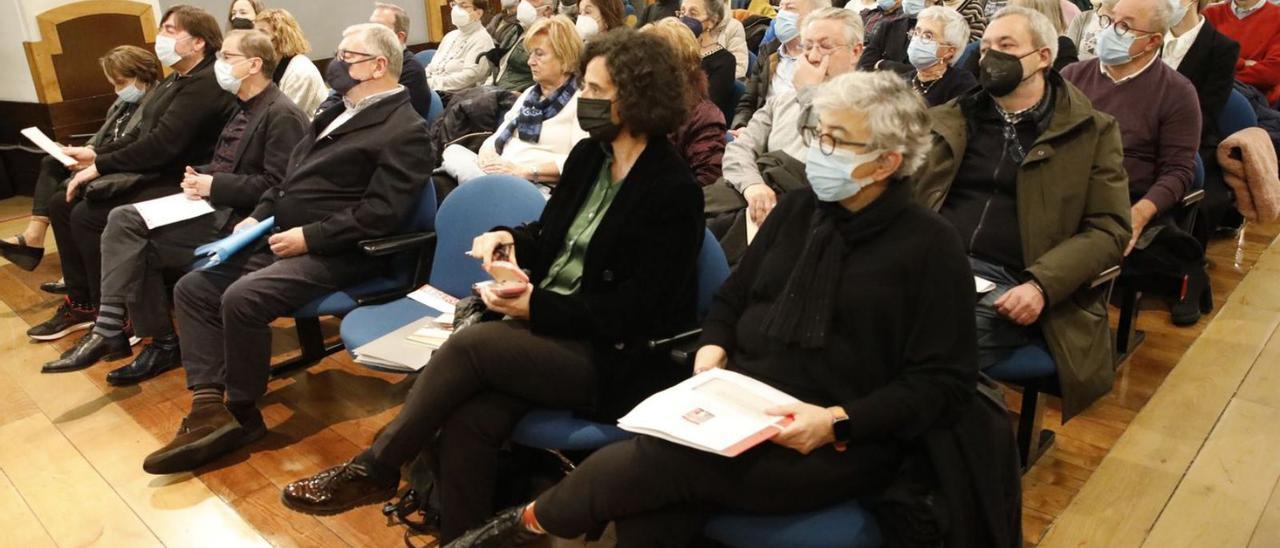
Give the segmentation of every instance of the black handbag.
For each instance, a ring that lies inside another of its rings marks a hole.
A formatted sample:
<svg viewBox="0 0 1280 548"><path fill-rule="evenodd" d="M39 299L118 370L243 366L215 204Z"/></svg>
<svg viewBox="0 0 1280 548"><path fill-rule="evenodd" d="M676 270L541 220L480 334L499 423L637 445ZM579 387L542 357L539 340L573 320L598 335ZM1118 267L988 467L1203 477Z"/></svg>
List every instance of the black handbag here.
<svg viewBox="0 0 1280 548"><path fill-rule="evenodd" d="M83 199L94 202L108 201L128 191L142 181L145 176L137 173L115 173L101 176L87 184L83 190Z"/></svg>

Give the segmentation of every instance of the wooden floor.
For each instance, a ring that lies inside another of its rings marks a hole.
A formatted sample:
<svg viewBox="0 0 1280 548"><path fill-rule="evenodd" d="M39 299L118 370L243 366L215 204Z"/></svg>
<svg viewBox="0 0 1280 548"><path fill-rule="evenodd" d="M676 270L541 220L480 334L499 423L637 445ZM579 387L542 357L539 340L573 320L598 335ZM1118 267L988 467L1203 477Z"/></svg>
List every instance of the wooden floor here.
<svg viewBox="0 0 1280 548"><path fill-rule="evenodd" d="M368 444L376 431L393 417L409 386L403 377L364 370L342 352L287 378L272 381L263 409L271 434L250 452L242 451L193 474L154 478L141 471L142 457L171 438L190 403L181 371L174 371L135 387L117 389L104 384L105 373L124 362L105 364L67 375L40 375L38 366L71 345L71 338L51 344L29 343L23 331L50 315L59 302L36 287L58 277L55 257L30 274L0 260L0 527L0 546L167 545L402 546L402 529L388 524L375 506L319 519L287 511L279 503L280 488L288 482L346 460ZM1206 318L1193 328L1174 328L1157 302L1139 318L1148 340L1118 375L1115 391L1068 424L1060 427L1054 401L1046 424L1058 431L1058 442L1024 478L1024 530L1027 544L1074 546L1280 546L1280 496L1273 496L1280 464L1280 336L1267 343L1280 322L1280 246L1259 262L1280 228L1249 226L1237 241L1215 241L1210 252L1218 322ZM16 232L29 202L0 200L0 235ZM275 329L275 353L283 359L297 346L287 321Z"/></svg>

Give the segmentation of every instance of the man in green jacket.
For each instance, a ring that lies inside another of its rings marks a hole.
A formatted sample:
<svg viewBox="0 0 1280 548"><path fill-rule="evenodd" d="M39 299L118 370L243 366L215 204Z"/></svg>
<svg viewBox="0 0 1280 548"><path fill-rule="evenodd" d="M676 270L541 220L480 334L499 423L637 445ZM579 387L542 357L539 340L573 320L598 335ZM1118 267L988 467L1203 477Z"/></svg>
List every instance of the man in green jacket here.
<svg viewBox="0 0 1280 548"><path fill-rule="evenodd" d="M1032 344L1043 345L1055 359L1062 391L1064 420L1074 416L1111 389L1114 375L1104 289L1090 287L1090 280L1106 269L1120 263L1130 236L1128 188L1119 128L1112 117L1095 110L1088 99L1051 69L1057 47L1056 32L1045 16L1025 8L1006 7L991 21L982 38L981 88L930 111L935 144L914 182L917 199L951 221L967 244L975 275L996 285L982 296L976 308L981 368L986 368L1006 358L1017 348Z"/></svg>

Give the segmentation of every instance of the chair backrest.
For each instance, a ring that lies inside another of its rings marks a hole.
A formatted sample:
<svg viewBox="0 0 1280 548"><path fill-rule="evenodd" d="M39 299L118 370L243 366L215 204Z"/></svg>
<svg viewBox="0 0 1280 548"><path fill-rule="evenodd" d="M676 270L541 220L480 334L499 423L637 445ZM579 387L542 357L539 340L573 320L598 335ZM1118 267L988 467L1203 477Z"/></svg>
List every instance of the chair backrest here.
<svg viewBox="0 0 1280 548"><path fill-rule="evenodd" d="M698 273L697 302L697 312L699 321L707 315L714 296L730 274L730 268L723 250L715 237L709 230L705 230L704 239L698 258L697 269Z"/></svg>
<svg viewBox="0 0 1280 548"><path fill-rule="evenodd" d="M970 57L978 54L980 43L978 42L972 42L967 44L960 56L955 62L953 66L964 66Z"/></svg>
<svg viewBox="0 0 1280 548"><path fill-rule="evenodd" d="M431 232L435 230L435 222L437 211L437 201L435 195L435 187L430 177L428 177L425 185L421 190L414 208L402 223L399 233L405 234L410 233ZM399 253L392 260L392 270L395 278L409 284L413 277L417 259L408 253Z"/></svg>
<svg viewBox="0 0 1280 548"><path fill-rule="evenodd" d="M444 113L444 108L443 103L437 91L431 89L430 94L430 104L427 117L426 119L429 125L433 125Z"/></svg>
<svg viewBox="0 0 1280 548"><path fill-rule="evenodd" d="M428 49L419 52L413 56L418 62L425 67L430 64L430 63L433 58L436 51L435 49Z"/></svg>
<svg viewBox="0 0 1280 548"><path fill-rule="evenodd" d="M480 262L465 255L471 248L474 238L498 226L515 226L538 219L546 202L541 193L526 180L506 175L486 175L464 183L447 195L435 218L437 241L430 280L431 285L451 295L462 297L469 295L471 285L489 278L482 268Z"/></svg>
<svg viewBox="0 0 1280 548"><path fill-rule="evenodd" d="M1225 138L1239 131L1258 125L1257 115L1252 106L1242 93L1237 90L1233 89L1219 117L1219 137Z"/></svg>
<svg viewBox="0 0 1280 548"><path fill-rule="evenodd" d="M746 84L740 80L734 80L732 99L732 104L735 108L746 92Z"/></svg>

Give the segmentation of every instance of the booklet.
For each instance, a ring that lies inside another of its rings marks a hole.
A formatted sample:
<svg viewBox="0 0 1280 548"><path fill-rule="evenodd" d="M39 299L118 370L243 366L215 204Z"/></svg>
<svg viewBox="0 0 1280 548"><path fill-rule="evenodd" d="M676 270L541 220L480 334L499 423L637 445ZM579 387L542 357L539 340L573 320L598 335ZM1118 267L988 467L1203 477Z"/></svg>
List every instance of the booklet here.
<svg viewBox="0 0 1280 548"><path fill-rule="evenodd" d="M69 167L77 164L74 159L62 152L61 148L51 139L39 129L33 126L23 129L20 133L31 141L44 151L53 157L65 166Z"/></svg>
<svg viewBox="0 0 1280 548"><path fill-rule="evenodd" d="M781 405L800 403L797 399L753 378L723 369L713 369L697 375L668 389L650 396L618 421L619 427L630 432L645 434L704 451L729 457L733 457L773 437L792 421L791 417L766 415L765 410Z"/></svg>
<svg viewBox="0 0 1280 548"><path fill-rule="evenodd" d="M439 348L452 333L451 314L443 314L439 316L430 315L411 322L379 338L353 350L354 362L379 370L401 373L412 373L421 370L429 361L434 351Z"/></svg>
<svg viewBox="0 0 1280 548"><path fill-rule="evenodd" d="M210 268L225 261L248 245L269 232L274 225L274 217L269 217L253 226L234 233L220 240L200 246L193 251L197 259L192 266L192 270L198 270Z"/></svg>
<svg viewBox="0 0 1280 548"><path fill-rule="evenodd" d="M214 212L214 209L206 199L191 200L183 192L164 197L140 202L133 204L149 230L198 217Z"/></svg>
<svg viewBox="0 0 1280 548"><path fill-rule="evenodd" d="M408 295L408 297L420 303L433 309L450 315L449 323L452 324L452 315L455 311L459 299L427 284L426 284Z"/></svg>

